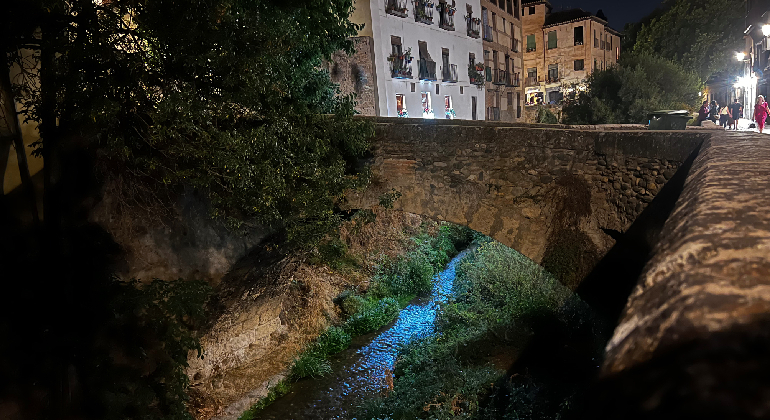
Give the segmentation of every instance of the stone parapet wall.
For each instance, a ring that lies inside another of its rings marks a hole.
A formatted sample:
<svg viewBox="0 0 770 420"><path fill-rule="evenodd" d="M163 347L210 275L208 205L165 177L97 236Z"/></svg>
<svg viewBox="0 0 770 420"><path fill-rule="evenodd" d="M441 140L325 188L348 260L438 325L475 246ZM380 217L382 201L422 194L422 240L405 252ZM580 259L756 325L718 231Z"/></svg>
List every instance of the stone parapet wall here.
<svg viewBox="0 0 770 420"><path fill-rule="evenodd" d="M349 196L348 208L363 208L375 205L382 194L395 189L402 195L395 205L399 209L469 226L516 249L537 262L542 262L558 240L557 227L562 225L577 226L594 249L592 259L600 258L615 242L603 230L624 231L681 163L708 136L693 132L676 132L558 129L545 125L533 125L378 118L373 153L373 184L366 192ZM581 208L569 209L582 202Z"/></svg>
<svg viewBox="0 0 770 420"><path fill-rule="evenodd" d="M653 255L628 302L620 323L606 349L607 356L604 367L606 373L616 373L637 365L684 342L754 322L770 314L770 218L766 210L770 205L770 197L767 193L770 187L770 149L764 136L721 133L706 142L694 163L673 213L667 221Z"/></svg>

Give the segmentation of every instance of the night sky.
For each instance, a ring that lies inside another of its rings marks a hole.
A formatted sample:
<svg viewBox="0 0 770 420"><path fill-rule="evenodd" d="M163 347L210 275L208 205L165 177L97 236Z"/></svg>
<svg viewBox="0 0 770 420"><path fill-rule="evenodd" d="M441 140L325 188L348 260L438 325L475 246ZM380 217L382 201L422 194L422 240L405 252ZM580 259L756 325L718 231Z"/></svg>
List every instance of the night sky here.
<svg viewBox="0 0 770 420"><path fill-rule="evenodd" d="M608 19L610 27L619 31L623 31L625 24L638 21L652 11L661 4L662 0L645 0L632 2L625 0L550 0L554 11L564 10L572 8L580 8L594 14L601 8Z"/></svg>

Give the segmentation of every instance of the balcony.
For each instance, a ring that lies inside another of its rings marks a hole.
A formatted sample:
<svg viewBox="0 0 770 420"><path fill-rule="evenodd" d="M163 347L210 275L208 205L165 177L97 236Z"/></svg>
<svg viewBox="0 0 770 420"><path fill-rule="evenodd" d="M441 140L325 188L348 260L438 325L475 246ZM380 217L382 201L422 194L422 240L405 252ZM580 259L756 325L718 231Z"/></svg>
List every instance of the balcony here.
<svg viewBox="0 0 770 420"><path fill-rule="evenodd" d="M425 0L414 0L414 7L415 21L426 24L433 24L433 12L435 4L431 1Z"/></svg>
<svg viewBox="0 0 770 420"><path fill-rule="evenodd" d="M529 87L538 86L539 84L538 80L536 76L532 77L527 77L525 80L525 87Z"/></svg>
<svg viewBox="0 0 770 420"><path fill-rule="evenodd" d="M504 85L509 84L508 81L508 72L504 70L496 69L498 70L493 70L493 78L492 83L496 85Z"/></svg>
<svg viewBox="0 0 770 420"><path fill-rule="evenodd" d="M443 67L442 72L442 81L445 82L455 83L458 81L457 66L453 64Z"/></svg>
<svg viewBox="0 0 770 420"><path fill-rule="evenodd" d="M467 34L469 37L476 38L480 38L481 26L481 18L473 18L471 15L466 16Z"/></svg>
<svg viewBox="0 0 770 420"><path fill-rule="evenodd" d="M519 75L520 73L516 72L518 73L511 73L509 78L508 78L506 86L513 87L519 87L520 85L520 79Z"/></svg>
<svg viewBox="0 0 770 420"><path fill-rule="evenodd" d="M407 5L407 0L385 0L385 7L386 13L396 16L404 18L408 16Z"/></svg>
<svg viewBox="0 0 770 420"><path fill-rule="evenodd" d="M485 66L481 63L470 63L468 67L468 74L470 83L475 85L480 88L485 84L485 76L484 78Z"/></svg>
<svg viewBox="0 0 770 420"><path fill-rule="evenodd" d="M419 64L419 79L422 80L437 81L436 74L436 61L428 61L424 59L420 59Z"/></svg>
<svg viewBox="0 0 770 420"><path fill-rule="evenodd" d="M411 64L412 58L409 53L399 55L393 54L388 57L389 65L390 65L391 77L395 79L412 79L412 71Z"/></svg>
<svg viewBox="0 0 770 420"><path fill-rule="evenodd" d="M554 76L550 76L546 79L546 83L552 84L553 83L558 83L560 82L560 78L558 76L552 75Z"/></svg>
<svg viewBox="0 0 770 420"><path fill-rule="evenodd" d="M438 7L439 13L439 27L445 30L451 31L455 31L454 22L454 16L456 12L456 8L446 3L439 3Z"/></svg>
<svg viewBox="0 0 770 420"><path fill-rule="evenodd" d="M484 25L483 28L484 28L483 35L483 40L487 41L492 42L494 41L493 36L493 32L492 27L488 25Z"/></svg>

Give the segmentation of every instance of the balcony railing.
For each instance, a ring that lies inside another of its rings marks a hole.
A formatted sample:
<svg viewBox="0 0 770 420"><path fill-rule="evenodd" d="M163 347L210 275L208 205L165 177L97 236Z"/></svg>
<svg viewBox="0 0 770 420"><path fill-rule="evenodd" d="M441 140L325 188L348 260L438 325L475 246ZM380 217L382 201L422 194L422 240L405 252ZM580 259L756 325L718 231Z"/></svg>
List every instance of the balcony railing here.
<svg viewBox="0 0 770 420"><path fill-rule="evenodd" d="M442 70L442 81L447 82L456 83L458 80L457 66L453 64L448 65L450 66L444 66Z"/></svg>
<svg viewBox="0 0 770 420"><path fill-rule="evenodd" d="M532 46L527 46L526 50L524 50L528 53L531 52L536 51L536 47Z"/></svg>
<svg viewBox="0 0 770 420"><path fill-rule="evenodd" d="M558 83L560 80L559 76L552 76L554 75L550 76L546 79L546 83Z"/></svg>
<svg viewBox="0 0 770 420"><path fill-rule="evenodd" d="M520 79L518 71L517 73L511 73L509 78L507 82L507 86L514 87L519 87L520 85Z"/></svg>
<svg viewBox="0 0 770 420"><path fill-rule="evenodd" d="M408 55L404 54L400 55L392 54L388 59L390 65L390 69L392 78L405 79L412 79L412 71L411 64L412 58Z"/></svg>
<svg viewBox="0 0 770 420"><path fill-rule="evenodd" d="M471 15L466 16L467 34L469 37L476 38L480 38L481 24L481 19L472 17Z"/></svg>
<svg viewBox="0 0 770 420"><path fill-rule="evenodd" d="M498 69L494 71L493 84L500 85L504 85L509 84L507 80L508 80L508 72L504 70Z"/></svg>
<svg viewBox="0 0 770 420"><path fill-rule="evenodd" d="M436 75L436 61L428 61L424 59L420 59L419 64L419 80L429 80L433 81L437 80Z"/></svg>
<svg viewBox="0 0 770 420"><path fill-rule="evenodd" d="M386 5L385 7L386 13L397 16L402 17L408 17L407 4L407 0L385 0Z"/></svg>
<svg viewBox="0 0 770 420"><path fill-rule="evenodd" d="M493 42L493 32L492 27L488 25L484 25L483 38L484 40L488 41Z"/></svg>
<svg viewBox="0 0 770 420"><path fill-rule="evenodd" d="M456 8L446 3L440 3L438 7L439 13L439 27L446 30L453 31L455 30L454 23L454 16L456 12Z"/></svg>
<svg viewBox="0 0 770 420"><path fill-rule="evenodd" d="M427 24L433 24L433 12L435 4L431 1L427 0L414 0L414 7L415 21Z"/></svg>
<svg viewBox="0 0 770 420"><path fill-rule="evenodd" d="M527 77L525 80L525 86L528 87L534 86L538 86L539 84L537 77Z"/></svg>

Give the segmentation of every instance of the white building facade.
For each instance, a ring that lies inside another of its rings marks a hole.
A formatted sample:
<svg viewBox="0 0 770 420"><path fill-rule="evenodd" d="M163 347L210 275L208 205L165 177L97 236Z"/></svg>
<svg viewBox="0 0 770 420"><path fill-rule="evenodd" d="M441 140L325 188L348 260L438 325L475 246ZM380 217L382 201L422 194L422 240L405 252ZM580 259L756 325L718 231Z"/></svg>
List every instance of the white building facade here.
<svg viewBox="0 0 770 420"><path fill-rule="evenodd" d="M479 34L481 9L479 0L472 0L458 4L453 2L417 0L372 0L365 5L359 4L367 0L358 0L355 5L360 11L357 15L370 30L364 30L372 37L375 63L377 98L377 112L378 116L397 117L484 120L485 96L482 80L481 86L471 83L468 70L470 64L474 62L483 63L483 46Z"/></svg>

